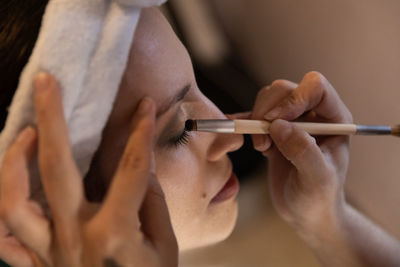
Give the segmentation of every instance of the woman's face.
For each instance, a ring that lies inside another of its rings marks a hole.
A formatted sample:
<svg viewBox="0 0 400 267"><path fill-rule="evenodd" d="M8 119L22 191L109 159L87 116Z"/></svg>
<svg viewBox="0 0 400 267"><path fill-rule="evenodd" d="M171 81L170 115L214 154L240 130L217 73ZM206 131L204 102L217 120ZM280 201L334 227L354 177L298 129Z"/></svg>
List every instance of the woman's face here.
<svg viewBox="0 0 400 267"><path fill-rule="evenodd" d="M225 239L232 232L237 216L237 203L234 196L222 201L215 198L232 175L232 164L226 154L237 149L243 144L243 136L194 132L184 133L184 124L187 119L213 118L220 119L226 118L215 105L201 93L196 83L190 58L186 50L176 36L168 23L157 9L147 9L143 11L137 28L128 63L112 113L103 135L103 140L95 160L95 165L102 177L112 177L129 135L131 118L140 100L146 96L151 97L156 103L157 109L155 157L156 163L156 173L165 195L175 233L181 250L202 246Z"/></svg>

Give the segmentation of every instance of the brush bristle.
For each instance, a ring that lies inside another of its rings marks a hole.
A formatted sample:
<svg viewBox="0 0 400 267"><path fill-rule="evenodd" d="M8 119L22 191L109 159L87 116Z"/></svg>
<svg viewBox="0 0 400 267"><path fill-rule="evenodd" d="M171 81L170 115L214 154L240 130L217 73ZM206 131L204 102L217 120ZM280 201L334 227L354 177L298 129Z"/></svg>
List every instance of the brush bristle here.
<svg viewBox="0 0 400 267"><path fill-rule="evenodd" d="M391 134L394 136L400 137L400 125L395 125L397 126L392 126Z"/></svg>
<svg viewBox="0 0 400 267"><path fill-rule="evenodd" d="M197 129L197 122L194 120L187 120L185 123L185 129L188 131L196 131Z"/></svg>

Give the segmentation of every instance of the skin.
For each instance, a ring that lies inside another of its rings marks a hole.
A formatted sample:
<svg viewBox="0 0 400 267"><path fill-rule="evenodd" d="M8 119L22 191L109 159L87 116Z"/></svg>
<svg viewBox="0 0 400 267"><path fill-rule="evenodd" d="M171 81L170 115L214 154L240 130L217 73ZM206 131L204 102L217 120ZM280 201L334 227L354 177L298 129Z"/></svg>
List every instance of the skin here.
<svg viewBox="0 0 400 267"><path fill-rule="evenodd" d="M90 203L85 199L82 179L73 158L68 136L67 126L63 114L60 87L50 74L42 73L35 79L35 102L37 130L29 127L22 131L6 153L1 171L0 214L0 258L13 266L146 266L154 267L163 266L177 266L178 247L173 232L164 196L154 173L154 161L152 150L154 143L155 119L155 104L149 97L142 100L131 121L131 134L110 186L109 192L101 205ZM46 216L42 207L30 199L30 188L28 168L33 156L37 151L38 163L45 195L52 215L51 219Z"/></svg>
<svg viewBox="0 0 400 267"><path fill-rule="evenodd" d="M190 58L185 48L176 36L166 19L155 9L144 10L138 25L127 68L111 115L103 135L103 139L87 181L93 182L96 192L100 186L107 188L129 136L129 121L140 99L146 96L152 98L156 104L158 116L156 122L156 143L154 151L157 176L165 194L173 226L181 251L217 242L226 238L234 228L237 215L237 202L234 198L221 203L210 203L211 199L216 195L228 180L232 172L232 165L226 153L236 150L243 145L243 137L239 135L222 135L190 132L187 144L174 145L171 141L183 132L185 120L192 118L213 118L222 119L226 117L214 104L201 93L196 83ZM190 87L183 99L161 114L166 103L186 86Z"/></svg>
<svg viewBox="0 0 400 267"><path fill-rule="evenodd" d="M213 243L226 237L231 232L236 218L237 204L234 198L221 203L210 203L212 198L226 182L230 174L231 166L226 154L240 147L243 141L241 136L192 133L187 144L178 146L166 145L172 137L180 134L187 118L226 118L197 88L188 55L163 18L155 10L146 10L141 18L128 64L112 114L103 135L103 140L87 179L88 197L94 200L104 199L102 192L109 189L102 205L89 204L85 199L80 179L76 174L66 179L53 179L76 168L70 155L67 134L63 121L59 91L54 80L46 85L37 84L36 99L39 133L27 128L16 141L7 154L7 164L3 164L0 209L0 256L15 266L40 266L41 262L61 266L177 266L175 238L168 223L170 219L181 250ZM348 163L348 137L336 137L314 138L288 122L292 120L338 122L352 122L351 115L329 82L319 73L313 72L306 75L299 84L281 80L260 90L251 114L241 114L242 118L264 119L273 121L269 136L253 136L254 146L271 160L268 180L274 205L278 212L298 233L314 252L324 266L399 266L400 244L346 203L343 189ZM43 182L48 202L55 215L51 223L29 199L28 180L27 173L23 173L33 152L37 134L39 141L39 159ZM190 83L190 90L182 100L162 114L165 101ZM146 113L139 112L137 106L143 97L152 103ZM92 256L80 262L79 254ZM157 178L152 171L154 161ZM11 229L16 238L9 235Z"/></svg>
<svg viewBox="0 0 400 267"><path fill-rule="evenodd" d="M288 122L295 120L314 122L343 123L352 123L352 116L332 86L323 75L317 72L310 72L304 76L303 80L298 84L284 80L277 80L269 86L260 90L253 108L251 118L272 121L269 136L253 136L254 147L268 157L270 169L268 175L269 187L273 203L280 216L292 226L303 240L308 244L323 266L398 266L400 262L400 243L363 216L346 202L344 194L344 187L349 159L349 138L345 136L312 137L303 130Z"/></svg>

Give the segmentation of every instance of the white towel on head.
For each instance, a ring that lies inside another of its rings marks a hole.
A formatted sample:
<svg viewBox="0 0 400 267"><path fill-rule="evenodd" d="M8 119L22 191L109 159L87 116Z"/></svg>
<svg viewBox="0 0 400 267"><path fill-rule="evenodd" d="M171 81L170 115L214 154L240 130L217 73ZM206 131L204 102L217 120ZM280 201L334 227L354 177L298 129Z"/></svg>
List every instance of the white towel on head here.
<svg viewBox="0 0 400 267"><path fill-rule="evenodd" d="M33 81L36 75L42 70L47 71L54 75L62 88L62 92L64 112L68 125L73 154L83 177L86 174L93 156L100 143L102 131L112 110L113 103L119 87L126 66L133 37L139 18L141 8L161 4L167 0L50 0L47 5L38 39L28 63L21 74L19 85L12 102L5 126L0 136L0 165L7 149L21 130L28 125L35 124L33 96Z"/></svg>

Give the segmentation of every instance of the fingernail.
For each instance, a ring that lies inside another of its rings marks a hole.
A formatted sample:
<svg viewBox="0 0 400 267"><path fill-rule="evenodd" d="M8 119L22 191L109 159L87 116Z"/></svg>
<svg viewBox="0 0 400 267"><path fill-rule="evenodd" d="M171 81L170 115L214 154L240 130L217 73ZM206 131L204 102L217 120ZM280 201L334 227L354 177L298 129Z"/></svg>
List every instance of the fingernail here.
<svg viewBox="0 0 400 267"><path fill-rule="evenodd" d="M269 111L264 117L265 119L270 121L278 118L281 112L282 108L279 106Z"/></svg>
<svg viewBox="0 0 400 267"><path fill-rule="evenodd" d="M261 152L265 151L268 147L269 145L268 136L262 136L260 135L253 139L255 140L254 145L254 149Z"/></svg>
<svg viewBox="0 0 400 267"><path fill-rule="evenodd" d="M253 141L253 146L255 150L262 151L259 149L261 145L261 137L259 136L254 136Z"/></svg>
<svg viewBox="0 0 400 267"><path fill-rule="evenodd" d="M35 78L35 90L44 90L48 88L50 83L50 75L47 73L43 71L41 71Z"/></svg>
<svg viewBox="0 0 400 267"><path fill-rule="evenodd" d="M138 113L143 114L145 114L149 112L152 106L152 100L150 98L144 97L146 98L142 99L141 103L139 105L138 109Z"/></svg>
<svg viewBox="0 0 400 267"><path fill-rule="evenodd" d="M267 135L263 137L263 142L261 147L260 145L260 149L262 149L258 151L264 151L268 150L271 145L271 142L272 144L270 137L269 139L269 135L268 137Z"/></svg>

